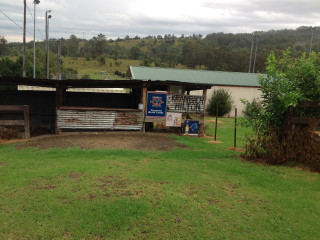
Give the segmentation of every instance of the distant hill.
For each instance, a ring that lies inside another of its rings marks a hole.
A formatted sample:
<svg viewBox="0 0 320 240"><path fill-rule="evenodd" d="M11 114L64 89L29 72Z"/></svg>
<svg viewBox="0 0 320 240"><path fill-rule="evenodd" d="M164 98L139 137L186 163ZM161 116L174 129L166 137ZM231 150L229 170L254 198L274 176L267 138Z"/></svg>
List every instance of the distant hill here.
<svg viewBox="0 0 320 240"><path fill-rule="evenodd" d="M277 55L283 50L291 48L294 56L298 56L304 53L309 54L310 49L316 52L320 52L320 27L309 27L303 26L293 30L288 29L280 30L260 31L253 34L243 33L238 34L224 33L212 33L205 36L195 34L191 36L177 36L169 34L154 36L148 36L144 38L126 36L123 40L119 38L115 40L107 39L105 35L101 34L89 40L81 39L72 34L69 39L61 39L61 52L64 57L69 57L75 60L81 57L88 62L94 60L113 69L114 66L110 66L111 62L123 62L126 60L136 60L136 64L148 66L167 67L178 67L241 72L248 72L251 49L252 47L251 63L250 70L256 72L265 72L265 65L266 57L273 51ZM0 41L0 56L16 56L20 55L22 47L22 43L7 43L4 41ZM55 39L50 39L50 49L53 53L57 52ZM37 46L44 49L45 43L40 41ZM28 42L28 48L32 49L32 42Z"/></svg>

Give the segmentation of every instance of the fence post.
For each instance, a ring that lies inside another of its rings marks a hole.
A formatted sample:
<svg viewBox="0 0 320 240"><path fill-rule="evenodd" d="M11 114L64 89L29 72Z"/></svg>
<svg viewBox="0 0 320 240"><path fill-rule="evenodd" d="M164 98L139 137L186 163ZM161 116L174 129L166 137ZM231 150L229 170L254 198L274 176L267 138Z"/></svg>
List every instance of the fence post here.
<svg viewBox="0 0 320 240"><path fill-rule="evenodd" d="M236 142L237 128L237 108L235 108L235 118L234 133L234 147L236 150Z"/></svg>
<svg viewBox="0 0 320 240"><path fill-rule="evenodd" d="M217 135L217 130L218 124L217 126L218 120L218 104L216 107L216 114L215 129L215 135L214 139L216 142L217 137L216 139Z"/></svg>

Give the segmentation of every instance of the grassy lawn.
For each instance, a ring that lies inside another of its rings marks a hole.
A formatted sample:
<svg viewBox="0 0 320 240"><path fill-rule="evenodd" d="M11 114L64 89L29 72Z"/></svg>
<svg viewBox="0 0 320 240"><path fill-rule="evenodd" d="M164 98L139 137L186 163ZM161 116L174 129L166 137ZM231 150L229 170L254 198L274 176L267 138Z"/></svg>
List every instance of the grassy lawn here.
<svg viewBox="0 0 320 240"><path fill-rule="evenodd" d="M320 175L295 168L258 165L242 161L237 157L238 153L225 149L233 146L233 136L232 119L219 119L218 140L224 143L217 144L207 143L208 139L204 139L181 136L171 136L178 141L190 147L190 149L177 149L168 152L154 151L104 150L81 150L77 148L42 150L34 148L16 150L13 145L0 145L0 239L179 239L320 239L319 223L320 219ZM241 147L246 129L238 128L238 146ZM212 122L206 130L213 134Z"/></svg>

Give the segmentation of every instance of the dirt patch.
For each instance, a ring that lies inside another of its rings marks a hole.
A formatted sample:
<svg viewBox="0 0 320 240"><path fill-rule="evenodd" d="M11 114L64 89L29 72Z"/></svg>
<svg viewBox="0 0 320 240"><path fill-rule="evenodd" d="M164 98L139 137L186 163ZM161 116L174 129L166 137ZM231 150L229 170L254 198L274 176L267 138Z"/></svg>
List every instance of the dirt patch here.
<svg viewBox="0 0 320 240"><path fill-rule="evenodd" d="M237 148L231 147L226 149L238 152L243 152L246 150L242 148Z"/></svg>
<svg viewBox="0 0 320 240"><path fill-rule="evenodd" d="M25 143L17 146L18 149L23 148L34 147L42 149L59 148L63 148L78 147L82 149L93 149L97 148L102 149L121 149L144 150L162 150L164 151L171 150L175 147L186 148L184 145L177 143L174 139L170 138L170 134L160 133L125 132L97 132L93 133L63 133L60 135L46 135L32 138Z"/></svg>
<svg viewBox="0 0 320 240"><path fill-rule="evenodd" d="M211 140L206 142L214 144L218 143L222 143L222 142L214 140Z"/></svg>
<svg viewBox="0 0 320 240"><path fill-rule="evenodd" d="M81 177L84 173L82 172L77 173L71 172L68 174L68 178L73 180L77 182L79 182Z"/></svg>

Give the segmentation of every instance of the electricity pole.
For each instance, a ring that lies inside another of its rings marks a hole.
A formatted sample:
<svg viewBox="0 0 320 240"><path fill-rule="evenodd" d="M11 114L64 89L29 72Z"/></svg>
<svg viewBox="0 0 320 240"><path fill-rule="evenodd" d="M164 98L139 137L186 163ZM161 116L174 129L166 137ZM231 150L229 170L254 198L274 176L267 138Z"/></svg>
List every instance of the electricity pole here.
<svg viewBox="0 0 320 240"><path fill-rule="evenodd" d="M252 71L254 74L255 70L256 60L257 52L258 42L258 38L257 36L256 43L255 54L253 67L253 71Z"/></svg>
<svg viewBox="0 0 320 240"><path fill-rule="evenodd" d="M56 79L59 80L61 80L60 66L61 58L60 60L61 56L61 40L60 38L57 42L57 75Z"/></svg>
<svg viewBox="0 0 320 240"><path fill-rule="evenodd" d="M49 20L51 17L52 16L47 14L51 12L51 10L47 10L45 15L46 23L46 77L48 80L50 76L49 75L49 40L48 42L49 38Z"/></svg>
<svg viewBox="0 0 320 240"><path fill-rule="evenodd" d="M34 0L33 5L34 3L34 49L33 64L33 78L37 77L36 76L35 71L35 25L36 13L35 15L36 11L35 13L36 8L36 4L38 4L41 2L38 0Z"/></svg>
<svg viewBox="0 0 320 240"><path fill-rule="evenodd" d="M254 41L254 33L252 33L252 37L251 50L250 54L249 67L249 74L251 72L252 58L253 47Z"/></svg>
<svg viewBox="0 0 320 240"><path fill-rule="evenodd" d="M311 26L311 41L310 45L309 58L311 56L312 48L314 34L313 33L313 29Z"/></svg>
<svg viewBox="0 0 320 240"><path fill-rule="evenodd" d="M23 68L22 77L25 78L26 76L26 0L24 0L24 20L23 37Z"/></svg>

